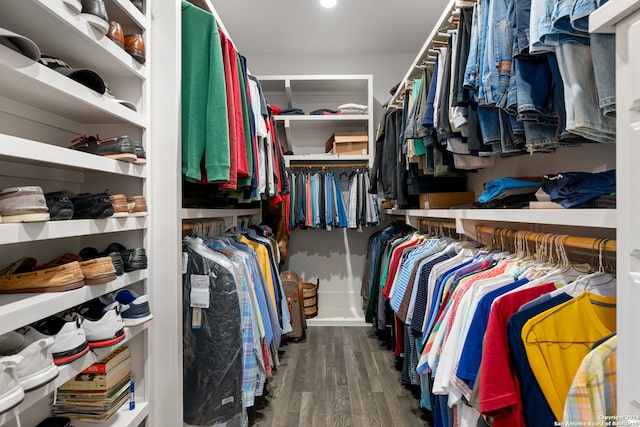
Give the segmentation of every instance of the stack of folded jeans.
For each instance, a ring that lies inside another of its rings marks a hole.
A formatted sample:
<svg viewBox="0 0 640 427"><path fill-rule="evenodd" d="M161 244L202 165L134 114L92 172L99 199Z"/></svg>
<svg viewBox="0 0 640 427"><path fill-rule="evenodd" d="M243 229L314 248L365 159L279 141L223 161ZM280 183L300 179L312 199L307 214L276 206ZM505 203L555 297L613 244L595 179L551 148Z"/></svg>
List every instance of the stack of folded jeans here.
<svg viewBox="0 0 640 427"><path fill-rule="evenodd" d="M498 179L488 182L485 187L485 191L480 195L478 199L480 203L486 203L497 200L504 199L508 197L516 196L527 195L527 200L531 199L531 195L535 195L535 193L540 186L539 182L525 180L513 178L498 178Z"/></svg>
<svg viewBox="0 0 640 427"><path fill-rule="evenodd" d="M575 208L584 207L593 200L601 196L610 195L615 192L616 182L616 169L598 173L578 172L569 172L547 175L543 176L542 185L542 189L551 196L551 201L561 204L564 208Z"/></svg>

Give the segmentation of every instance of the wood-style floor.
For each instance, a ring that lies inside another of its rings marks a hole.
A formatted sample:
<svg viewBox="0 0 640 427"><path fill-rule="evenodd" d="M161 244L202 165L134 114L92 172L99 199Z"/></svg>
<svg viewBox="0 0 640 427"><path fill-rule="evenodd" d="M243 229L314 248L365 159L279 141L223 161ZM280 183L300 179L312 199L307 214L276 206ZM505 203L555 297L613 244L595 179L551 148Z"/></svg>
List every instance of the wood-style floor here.
<svg viewBox="0 0 640 427"><path fill-rule="evenodd" d="M400 372L395 367L395 355L376 337L372 327L308 327L305 341L297 343L290 342L280 349L285 351L280 360L281 364L267 385L268 391L265 397L256 401L256 406L249 411L249 425L257 427L280 427L307 426L340 427L344 426L363 427L409 427L430 426L427 412L419 408L419 402L409 389L400 384Z"/></svg>

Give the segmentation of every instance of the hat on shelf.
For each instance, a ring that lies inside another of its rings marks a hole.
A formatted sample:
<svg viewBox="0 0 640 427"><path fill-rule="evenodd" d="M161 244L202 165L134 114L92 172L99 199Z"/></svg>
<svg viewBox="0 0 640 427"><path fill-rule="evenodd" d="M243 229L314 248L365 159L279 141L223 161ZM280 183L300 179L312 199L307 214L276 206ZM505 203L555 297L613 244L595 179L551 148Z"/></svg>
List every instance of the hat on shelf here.
<svg viewBox="0 0 640 427"><path fill-rule="evenodd" d="M33 41L28 38L10 31L4 28L0 27L0 44L1 44L37 62L40 58L41 53L37 45Z"/></svg>
<svg viewBox="0 0 640 427"><path fill-rule="evenodd" d="M65 62L58 58L45 55L42 55L39 62L48 67L62 74L87 87L101 94L105 93L106 87L105 82L99 74L92 70L84 68L73 69Z"/></svg>
<svg viewBox="0 0 640 427"><path fill-rule="evenodd" d="M116 99L108 85L105 82L105 89L104 96L105 98L110 99L134 111L137 111L136 105L133 102L125 100L120 99Z"/></svg>

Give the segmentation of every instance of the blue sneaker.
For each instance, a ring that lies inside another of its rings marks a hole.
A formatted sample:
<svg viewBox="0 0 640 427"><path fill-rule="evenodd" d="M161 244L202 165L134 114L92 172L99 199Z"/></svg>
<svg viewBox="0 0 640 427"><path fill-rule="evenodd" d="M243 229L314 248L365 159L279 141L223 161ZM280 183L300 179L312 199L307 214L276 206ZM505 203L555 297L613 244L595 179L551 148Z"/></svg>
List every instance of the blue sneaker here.
<svg viewBox="0 0 640 427"><path fill-rule="evenodd" d="M153 316L150 310L148 299L148 295L139 296L132 291L127 289L122 289L115 293L113 297L116 302L120 304L120 312L125 326L130 327L137 326L153 319ZM107 306L106 310L111 306Z"/></svg>

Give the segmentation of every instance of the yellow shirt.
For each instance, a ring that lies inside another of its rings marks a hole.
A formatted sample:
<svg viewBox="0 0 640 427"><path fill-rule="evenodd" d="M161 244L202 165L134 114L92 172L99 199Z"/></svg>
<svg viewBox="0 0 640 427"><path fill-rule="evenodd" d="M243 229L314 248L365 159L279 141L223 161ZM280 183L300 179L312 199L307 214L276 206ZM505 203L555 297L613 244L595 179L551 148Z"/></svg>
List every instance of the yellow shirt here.
<svg viewBox="0 0 640 427"><path fill-rule="evenodd" d="M240 236L239 239L242 243L245 243L252 247L256 252L258 257L258 261L266 281L269 294L273 304L273 307L277 309L277 306L273 278L271 273L271 269L269 256L266 248L262 245L258 243L252 241L243 236Z"/></svg>
<svg viewBox="0 0 640 427"><path fill-rule="evenodd" d="M523 327L521 335L529 363L539 385L557 420L562 420L565 401L573 380L583 359L589 352L593 344L600 339L616 331L616 299L584 292L576 298L533 317Z"/></svg>

